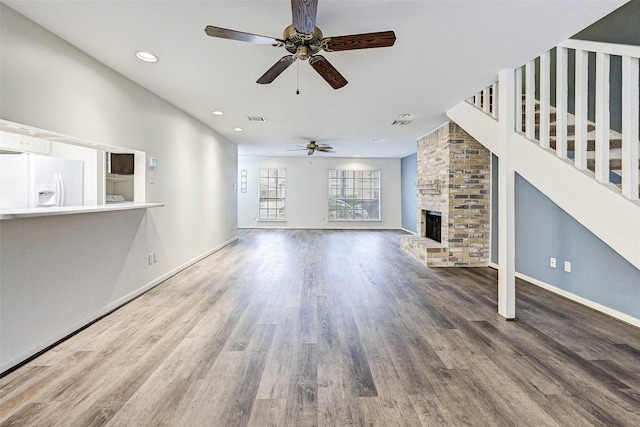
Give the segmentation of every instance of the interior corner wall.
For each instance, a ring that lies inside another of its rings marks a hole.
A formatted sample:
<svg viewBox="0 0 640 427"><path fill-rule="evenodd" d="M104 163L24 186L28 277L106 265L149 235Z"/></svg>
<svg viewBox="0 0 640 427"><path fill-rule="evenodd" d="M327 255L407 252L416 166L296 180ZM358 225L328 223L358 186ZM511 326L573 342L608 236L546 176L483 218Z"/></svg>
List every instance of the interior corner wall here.
<svg viewBox="0 0 640 427"><path fill-rule="evenodd" d="M0 221L0 372L20 362L194 261L236 239L237 229L237 147L195 119L0 3L0 39L2 44L0 70L0 118L80 138L144 151L157 159L154 183L146 182L147 202L165 202L165 208L6 220ZM158 263L148 264L149 253L158 253Z"/></svg>
<svg viewBox="0 0 640 427"><path fill-rule="evenodd" d="M521 176L516 173L516 201L515 205L516 227L516 271L531 278L640 320L640 271L565 212ZM571 272L564 272L564 261L571 261ZM557 268L550 268L550 256L557 259Z"/></svg>
<svg viewBox="0 0 640 427"><path fill-rule="evenodd" d="M401 229L401 159L375 158L341 158L317 154L311 157L240 156L238 162L238 177L243 169L247 171L247 192L238 194L238 226L242 228L343 229ZM328 169L359 170L381 170L380 199L381 221L327 221L328 211ZM258 174L260 168L286 168L286 221L282 222L258 221L259 193L259 181Z"/></svg>
<svg viewBox="0 0 640 427"><path fill-rule="evenodd" d="M414 154L401 159L401 183L402 189L401 193L402 199L402 228L417 233L417 188L416 184L417 178L417 153Z"/></svg>

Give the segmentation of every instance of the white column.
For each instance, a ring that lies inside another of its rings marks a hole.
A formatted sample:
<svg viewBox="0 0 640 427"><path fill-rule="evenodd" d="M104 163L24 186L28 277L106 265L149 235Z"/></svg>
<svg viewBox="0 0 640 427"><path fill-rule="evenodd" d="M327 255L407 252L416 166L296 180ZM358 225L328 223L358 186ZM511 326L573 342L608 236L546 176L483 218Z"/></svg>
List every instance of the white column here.
<svg viewBox="0 0 640 427"><path fill-rule="evenodd" d="M498 163L498 227L499 237L498 262L499 266L498 281L498 313L507 319L515 319L515 165L515 102L515 70L502 70L499 75L499 121L501 154ZM530 127L527 123L527 132ZM527 75L528 80L531 75ZM527 92L527 97L531 93Z"/></svg>
<svg viewBox="0 0 640 427"><path fill-rule="evenodd" d="M525 80L526 78L525 87L525 137L530 140L535 140L535 79L536 81L535 72L535 61L531 61L525 65Z"/></svg>
<svg viewBox="0 0 640 427"><path fill-rule="evenodd" d="M541 147L545 148L549 148L550 144L550 92L551 88L550 69L550 52L547 51L540 55L540 95L539 134L539 139Z"/></svg>
<svg viewBox="0 0 640 427"><path fill-rule="evenodd" d="M557 47L556 50L556 135L556 155L561 158L567 158L567 117L568 95L568 58L567 49L562 47Z"/></svg>
<svg viewBox="0 0 640 427"><path fill-rule="evenodd" d="M622 194L629 199L635 200L639 199L639 144L638 140L639 128L638 120L639 114L639 59L623 55L622 60Z"/></svg>
<svg viewBox="0 0 640 427"><path fill-rule="evenodd" d="M607 183L610 181L609 176L610 167L609 163L610 155L610 120L609 95L610 55L604 53L596 52L596 88L595 103L596 107L595 116L596 135L595 142L595 177L597 181Z"/></svg>
<svg viewBox="0 0 640 427"><path fill-rule="evenodd" d="M587 111L588 105L587 101L588 97L588 51L576 50L575 53L575 145L574 149L575 153L574 165L580 170L587 170Z"/></svg>

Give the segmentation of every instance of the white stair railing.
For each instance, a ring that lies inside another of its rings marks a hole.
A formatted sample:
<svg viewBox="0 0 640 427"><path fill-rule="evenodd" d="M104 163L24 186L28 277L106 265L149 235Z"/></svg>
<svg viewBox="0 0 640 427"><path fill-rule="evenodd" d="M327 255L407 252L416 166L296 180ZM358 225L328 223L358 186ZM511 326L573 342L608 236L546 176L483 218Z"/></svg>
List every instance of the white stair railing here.
<svg viewBox="0 0 640 427"><path fill-rule="evenodd" d="M621 175L621 194L631 200L639 200L640 168L639 116L640 83L639 68L640 46L636 46L591 42L571 39L566 41L515 71L516 98L523 100L516 103L516 131L547 149L554 148L557 156L564 159L572 156L575 167L592 175L598 182L610 184L613 164L614 176ZM621 99L621 132L611 130L610 95L611 57L621 57L622 90L615 95ZM467 100L471 104L496 120L498 108L497 85L493 84ZM595 109L592 113L593 121L588 120L590 96L595 98ZM551 105L552 73L555 73L555 105ZM589 62L595 60L595 75L589 75ZM569 84L574 84L573 99L569 98ZM555 49L555 64L552 68L551 54ZM590 78L595 91L589 94ZM612 137L617 140L615 146L620 148L612 149ZM570 101L573 101L573 112L569 111ZM573 150L567 149L573 139ZM570 63L570 55L576 59ZM569 73L572 64L574 73ZM570 126L572 135L567 134Z"/></svg>

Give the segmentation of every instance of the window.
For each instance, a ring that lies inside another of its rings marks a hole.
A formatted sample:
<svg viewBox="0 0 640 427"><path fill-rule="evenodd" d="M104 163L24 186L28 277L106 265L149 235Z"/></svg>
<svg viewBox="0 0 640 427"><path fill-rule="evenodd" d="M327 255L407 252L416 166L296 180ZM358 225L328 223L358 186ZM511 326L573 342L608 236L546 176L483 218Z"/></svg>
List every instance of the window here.
<svg viewBox="0 0 640 427"><path fill-rule="evenodd" d="M380 170L329 170L329 208L328 219L331 221L356 220L361 221L365 220L374 221L380 221L379 199L380 195Z"/></svg>
<svg viewBox="0 0 640 427"><path fill-rule="evenodd" d="M260 169L260 189L259 212L259 220L285 220L285 185L286 169Z"/></svg>

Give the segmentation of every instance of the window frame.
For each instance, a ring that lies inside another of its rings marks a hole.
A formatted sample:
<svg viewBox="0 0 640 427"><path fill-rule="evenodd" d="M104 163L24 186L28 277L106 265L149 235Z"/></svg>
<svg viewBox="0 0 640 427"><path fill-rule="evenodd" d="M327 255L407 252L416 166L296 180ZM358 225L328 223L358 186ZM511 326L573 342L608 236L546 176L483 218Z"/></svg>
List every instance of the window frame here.
<svg viewBox="0 0 640 427"><path fill-rule="evenodd" d="M286 221L286 168L281 167L277 168L260 168L258 172L258 221L269 222L279 222Z"/></svg>
<svg viewBox="0 0 640 427"><path fill-rule="evenodd" d="M332 222L340 221L375 222L382 221L380 208L381 190L381 169L328 169L327 221Z"/></svg>

